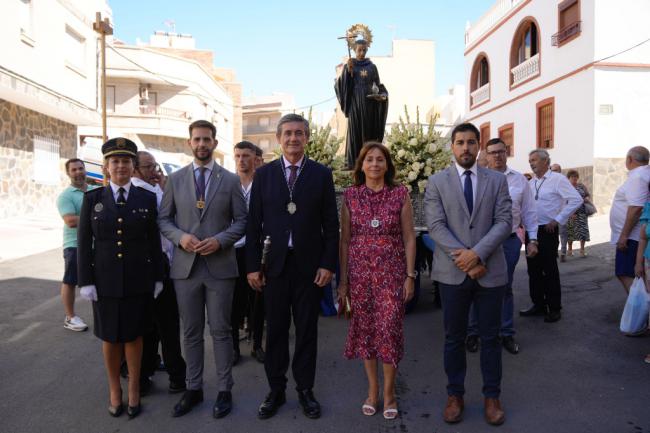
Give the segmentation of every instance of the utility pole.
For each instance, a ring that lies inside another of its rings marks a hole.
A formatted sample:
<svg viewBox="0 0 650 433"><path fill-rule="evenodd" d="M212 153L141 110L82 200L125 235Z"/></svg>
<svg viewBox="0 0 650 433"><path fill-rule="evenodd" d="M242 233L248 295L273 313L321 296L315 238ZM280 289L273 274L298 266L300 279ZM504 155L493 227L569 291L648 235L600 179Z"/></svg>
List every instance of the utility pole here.
<svg viewBox="0 0 650 433"><path fill-rule="evenodd" d="M102 71L101 84L102 126L102 140L105 144L107 140L106 96L106 35L113 35L113 29L110 24L109 18L104 18L102 21L101 12L96 12L96 20L93 24L93 30L101 35L101 59Z"/></svg>

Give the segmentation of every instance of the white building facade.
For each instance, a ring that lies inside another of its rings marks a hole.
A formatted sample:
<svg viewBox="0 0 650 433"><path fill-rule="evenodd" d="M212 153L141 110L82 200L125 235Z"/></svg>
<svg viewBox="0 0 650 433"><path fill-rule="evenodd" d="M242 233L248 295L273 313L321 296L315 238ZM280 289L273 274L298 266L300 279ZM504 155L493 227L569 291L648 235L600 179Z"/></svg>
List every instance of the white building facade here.
<svg viewBox="0 0 650 433"><path fill-rule="evenodd" d="M114 40L107 49L107 137L122 136L132 139L140 148L166 153L176 159L177 163L182 165L191 161L191 152L187 143L189 136L188 127L194 120L205 119L216 125L218 145L214 156L218 163L230 170L234 171L233 149L235 132L234 114L236 105L226 88L213 73L212 65L196 60L206 56L211 59L213 53L194 49L193 39L187 35L167 35L168 38L183 40L182 48L167 49L165 45L158 47L154 45L128 46ZM80 142L83 147L85 137L102 135L98 124L92 127L80 128Z"/></svg>
<svg viewBox="0 0 650 433"><path fill-rule="evenodd" d="M549 151L552 161L567 169L577 169L583 182L591 188L599 211L606 211L615 190L625 178L624 156L630 147L650 145L641 127L650 116L650 44L647 40L647 19L650 15L650 3L646 0L626 0L624 7L616 0L499 0L480 20L466 29L466 44L465 55L467 120L480 127L482 145L490 138L501 137L510 147L512 168L529 173L528 153L535 148L543 148Z"/></svg>
<svg viewBox="0 0 650 433"><path fill-rule="evenodd" d="M97 67L98 35L93 29L96 12L100 12L103 18L111 18L112 13L105 0L69 0L63 1L5 0L0 7L0 39L2 43L2 55L0 59L0 218L33 213L55 213L55 197L69 182L63 167L65 160L76 156L77 126L99 123Z"/></svg>

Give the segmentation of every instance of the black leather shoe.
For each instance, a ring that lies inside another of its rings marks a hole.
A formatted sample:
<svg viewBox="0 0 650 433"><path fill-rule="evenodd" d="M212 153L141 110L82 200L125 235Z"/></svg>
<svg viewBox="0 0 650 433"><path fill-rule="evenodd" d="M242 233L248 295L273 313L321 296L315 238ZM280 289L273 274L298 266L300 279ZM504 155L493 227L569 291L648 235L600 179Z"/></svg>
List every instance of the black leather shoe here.
<svg viewBox="0 0 650 433"><path fill-rule="evenodd" d="M518 343L516 343L513 336L504 336L501 341L503 346L508 352L512 354L516 354L519 353L519 348L520 350Z"/></svg>
<svg viewBox="0 0 650 433"><path fill-rule="evenodd" d="M239 351L233 351L232 364L232 366L234 366L238 364L241 358L241 355Z"/></svg>
<svg viewBox="0 0 650 433"><path fill-rule="evenodd" d="M259 406L258 413L258 419L267 419L275 415L280 406L286 403L286 395L284 390L280 391L271 391L266 397L263 403Z"/></svg>
<svg viewBox="0 0 650 433"><path fill-rule="evenodd" d="M230 413L232 408L232 395L230 391L223 391L219 392L213 408L213 414L214 418L219 419L224 417Z"/></svg>
<svg viewBox="0 0 650 433"><path fill-rule="evenodd" d="M265 354L264 350L260 347L256 348L254 348L251 352L251 356L257 360L258 362L263 363L265 362Z"/></svg>
<svg viewBox="0 0 650 433"><path fill-rule="evenodd" d="M145 396L149 394L153 385L153 383L151 379L147 377L142 377L140 380L140 397Z"/></svg>
<svg viewBox="0 0 650 433"><path fill-rule="evenodd" d="M174 417L179 417L184 415L190 411L193 407L197 405L203 401L203 393L202 389L200 390L186 390L181 399L174 407L172 415Z"/></svg>
<svg viewBox="0 0 650 433"><path fill-rule="evenodd" d="M554 311L549 311L547 315L545 316L544 321L544 322L549 323L558 322L561 318L561 313L558 309Z"/></svg>
<svg viewBox="0 0 650 433"><path fill-rule="evenodd" d="M519 311L519 315L523 317L540 316L544 316L547 312L545 307L536 305L533 305L527 309Z"/></svg>
<svg viewBox="0 0 650 433"><path fill-rule="evenodd" d="M466 339L466 350L469 352L474 353L478 351L479 345L479 339L478 335L468 335Z"/></svg>
<svg viewBox="0 0 650 433"><path fill-rule="evenodd" d="M173 394L186 391L186 387L185 380L170 380L169 385L168 391Z"/></svg>
<svg viewBox="0 0 650 433"><path fill-rule="evenodd" d="M320 405L314 396L312 390L301 390L303 391L298 391L299 401L304 413L308 418L315 419L319 418L321 414L321 409Z"/></svg>
<svg viewBox="0 0 650 433"><path fill-rule="evenodd" d="M108 409L109 414L114 417L119 417L123 412L124 410L124 406L121 402L119 405L115 406L109 406Z"/></svg>
<svg viewBox="0 0 650 433"><path fill-rule="evenodd" d="M127 409L127 412L129 419L132 419L136 417L140 414L141 410L141 404L136 405L138 406L131 406L129 405Z"/></svg>

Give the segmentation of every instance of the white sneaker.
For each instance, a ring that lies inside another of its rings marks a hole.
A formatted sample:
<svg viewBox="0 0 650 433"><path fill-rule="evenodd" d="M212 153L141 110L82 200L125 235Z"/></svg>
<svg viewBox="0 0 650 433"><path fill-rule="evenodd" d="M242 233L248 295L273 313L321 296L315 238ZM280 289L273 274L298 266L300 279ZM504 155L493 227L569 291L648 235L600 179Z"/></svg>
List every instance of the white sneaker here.
<svg viewBox="0 0 650 433"><path fill-rule="evenodd" d="M64 328L74 331L79 332L84 331L88 329L88 327L80 317L76 316L69 318L68 319L67 315L64 321Z"/></svg>

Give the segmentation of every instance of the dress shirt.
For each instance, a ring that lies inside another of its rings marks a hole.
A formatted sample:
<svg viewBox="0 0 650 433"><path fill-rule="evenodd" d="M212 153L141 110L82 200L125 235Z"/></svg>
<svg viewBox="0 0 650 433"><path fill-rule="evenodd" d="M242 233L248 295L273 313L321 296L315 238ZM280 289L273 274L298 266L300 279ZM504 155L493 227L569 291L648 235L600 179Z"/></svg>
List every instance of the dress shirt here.
<svg viewBox="0 0 650 433"><path fill-rule="evenodd" d="M299 167L302 165L304 158L304 154L296 164L292 164L287 160L283 157L281 159L284 165L285 179L286 177L287 183L288 183L291 172L291 166L295 166ZM289 235L288 246L289 248L293 248L292 236L292 232L290 232ZM296 178L296 182L297 180L299 178ZM297 173L297 175L299 174L301 173Z"/></svg>
<svg viewBox="0 0 650 433"><path fill-rule="evenodd" d="M125 201L129 201L128 200L129 191L131 186L131 181L130 181L125 185L121 186L116 184L111 181L109 183L112 190L113 196L116 204L118 199L119 193L119 188L124 188L124 193L123 193Z"/></svg>
<svg viewBox="0 0 650 433"><path fill-rule="evenodd" d="M250 202L250 197L252 186L252 181L246 188L243 184L241 187L242 193L246 202L247 210L248 210ZM234 244L235 249L236 248L240 248L244 246L246 240L246 236L244 236Z"/></svg>
<svg viewBox="0 0 650 433"><path fill-rule="evenodd" d="M628 172L628 177L624 183L619 187L615 194L612 204L610 212L611 243L616 244L620 236L625 223L627 212L629 206L636 206L643 207L650 198L649 190L650 174L650 166L641 166L633 169ZM629 234L628 239L639 241L640 237L640 224L638 221Z"/></svg>
<svg viewBox="0 0 650 433"><path fill-rule="evenodd" d="M566 224L570 216L582 205L584 201L580 195L564 175L548 170L541 178L533 177L529 182L529 186L532 192L533 200L537 195L536 206L538 225L545 225L555 220L560 225Z"/></svg>
<svg viewBox="0 0 650 433"><path fill-rule="evenodd" d="M152 185L139 178L131 177L131 182L134 186L139 187L156 194L157 202L157 206L159 210L163 193L163 192L159 185L160 184ZM162 250L167 256L171 264L171 262L173 255L173 251L174 247L173 243L161 234L161 242Z"/></svg>
<svg viewBox="0 0 650 433"><path fill-rule="evenodd" d="M506 166L505 174L508 184L509 192L512 199L512 218L513 222L512 231L514 234L521 224L527 231L529 239L536 240L537 238L538 224L536 208L533 191L529 188L527 179L520 173Z"/></svg>
<svg viewBox="0 0 650 433"><path fill-rule="evenodd" d="M213 172L214 167L215 163L213 159L208 164L204 166L206 170L204 174L206 184L205 185L205 195L204 200L206 200L208 195L208 191L210 183L210 179ZM202 166L195 164L197 163L193 161L192 163L196 182L198 182L199 176L199 168Z"/></svg>
<svg viewBox="0 0 650 433"><path fill-rule="evenodd" d="M460 180L461 188L464 192L465 171L470 170L472 175L470 175L472 184L473 194L473 203L476 204L477 184L477 165L476 161L471 168L467 169L463 168L455 161L455 166L458 172Z"/></svg>

